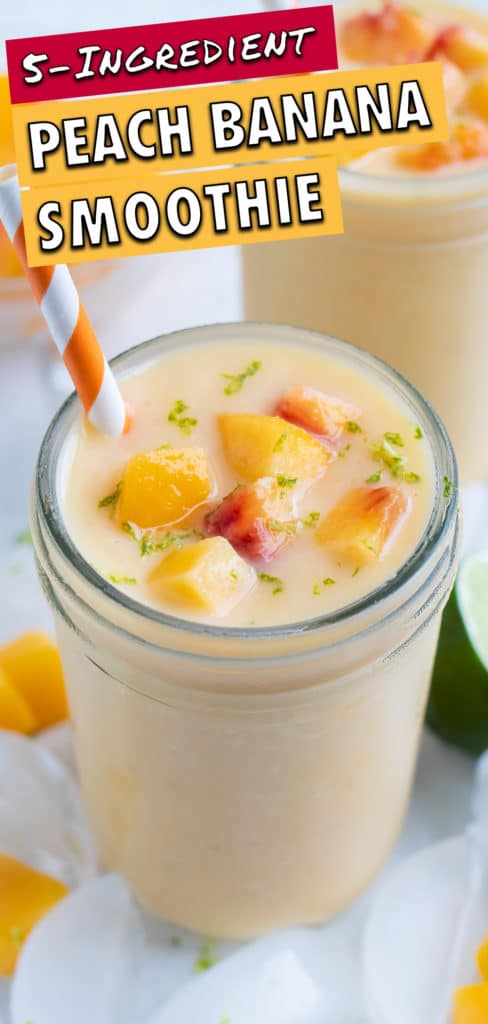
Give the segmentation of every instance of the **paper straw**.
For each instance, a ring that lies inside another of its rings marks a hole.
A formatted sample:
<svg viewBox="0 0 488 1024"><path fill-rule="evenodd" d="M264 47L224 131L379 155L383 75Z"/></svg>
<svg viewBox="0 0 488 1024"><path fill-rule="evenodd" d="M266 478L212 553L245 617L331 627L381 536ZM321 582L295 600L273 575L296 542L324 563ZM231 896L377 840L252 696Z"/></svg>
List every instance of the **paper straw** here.
<svg viewBox="0 0 488 1024"><path fill-rule="evenodd" d="M127 429L128 419L125 403L77 291L68 268L64 265L33 267L27 266L27 259L18 180L15 165L1 168L0 179L0 218L22 264L25 274L58 350L64 361L89 420L97 429L106 434L119 436Z"/></svg>

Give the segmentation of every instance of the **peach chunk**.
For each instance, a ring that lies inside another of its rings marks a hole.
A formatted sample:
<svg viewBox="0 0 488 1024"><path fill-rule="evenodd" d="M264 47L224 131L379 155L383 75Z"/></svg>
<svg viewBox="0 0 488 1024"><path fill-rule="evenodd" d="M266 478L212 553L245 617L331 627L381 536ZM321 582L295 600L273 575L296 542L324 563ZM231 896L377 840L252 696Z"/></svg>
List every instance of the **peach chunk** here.
<svg viewBox="0 0 488 1024"><path fill-rule="evenodd" d="M158 565L149 578L150 583L162 597L175 606L194 610L211 612L219 616L227 613L246 595L256 581L255 571L236 552L228 541L221 536L202 540L172 552Z"/></svg>
<svg viewBox="0 0 488 1024"><path fill-rule="evenodd" d="M0 668L0 729L15 731L28 735L36 730L36 723L31 710L21 693L16 690L11 684L6 673Z"/></svg>
<svg viewBox="0 0 488 1024"><path fill-rule="evenodd" d="M65 720L68 716L68 711L62 667L58 650L52 639L46 634L40 631L32 631L22 635L10 643L0 648L0 669L4 670L10 684L24 700L29 707L34 719L34 729L39 730Z"/></svg>
<svg viewBox="0 0 488 1024"><path fill-rule="evenodd" d="M437 59L440 55L444 55L464 72L472 72L488 66L488 34L482 35L474 27L457 24L452 24L443 29L435 38L427 54L425 59L430 60Z"/></svg>
<svg viewBox="0 0 488 1024"><path fill-rule="evenodd" d="M226 496L219 506L207 516L207 529L210 534L224 536L240 554L252 561L268 561L287 544L296 531L297 520L294 514L292 492L290 488L281 486L276 478L262 478L249 485L239 487Z"/></svg>
<svg viewBox="0 0 488 1024"><path fill-rule="evenodd" d="M421 16L410 8L400 6L393 2L386 2L378 13L363 12L346 19L341 26L339 34L339 45L345 57L351 61L363 64L399 64L419 60L432 42L433 32Z"/></svg>
<svg viewBox="0 0 488 1024"><path fill-rule="evenodd" d="M463 987L457 990L454 997L453 1020L453 1024L487 1024L488 1020L488 984L480 984Z"/></svg>
<svg viewBox="0 0 488 1024"><path fill-rule="evenodd" d="M488 982L488 936L478 949L476 958L478 967L481 975L484 981Z"/></svg>
<svg viewBox="0 0 488 1024"><path fill-rule="evenodd" d="M466 107L474 114L488 122L488 69L472 83L466 94Z"/></svg>
<svg viewBox="0 0 488 1024"><path fill-rule="evenodd" d="M164 526L183 521L210 497L213 489L205 453L202 448L176 448L164 447L133 456L126 465L122 480L118 509L120 523L129 522L144 529Z"/></svg>
<svg viewBox="0 0 488 1024"><path fill-rule="evenodd" d="M335 454L307 432L278 416L270 416L248 413L219 415L219 426L224 450L230 465L239 476L251 482L263 477L282 475L304 482L313 482L323 476L330 461L335 458Z"/></svg>
<svg viewBox="0 0 488 1024"><path fill-rule="evenodd" d="M0 853L0 975L7 976L13 973L22 943L37 922L61 899L67 894L68 890L62 883Z"/></svg>
<svg viewBox="0 0 488 1024"><path fill-rule="evenodd" d="M276 414L288 421L329 441L333 442L341 436L348 422L355 423L361 415L361 411L357 407L338 398L306 386L297 386L288 390L282 397L277 405Z"/></svg>
<svg viewBox="0 0 488 1024"><path fill-rule="evenodd" d="M444 142L427 144L400 149L395 154L395 158L399 164L412 171L429 172L454 164L488 157L488 127L478 122L459 122L452 127L450 141Z"/></svg>
<svg viewBox="0 0 488 1024"><path fill-rule="evenodd" d="M327 515L316 533L316 540L341 556L346 556L361 564L371 562L384 556L395 534L403 524L409 511L410 503L404 492L398 488L385 486L376 488L364 487L357 488L347 493L343 498Z"/></svg>

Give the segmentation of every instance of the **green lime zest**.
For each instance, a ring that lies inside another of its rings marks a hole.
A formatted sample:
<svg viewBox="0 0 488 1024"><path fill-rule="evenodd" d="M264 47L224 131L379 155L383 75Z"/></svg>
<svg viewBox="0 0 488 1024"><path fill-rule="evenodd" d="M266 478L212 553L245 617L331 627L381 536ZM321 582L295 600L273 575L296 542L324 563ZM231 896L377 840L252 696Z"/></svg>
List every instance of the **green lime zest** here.
<svg viewBox="0 0 488 1024"><path fill-rule="evenodd" d="M418 425L416 425L413 432L413 438L416 439L422 439L424 435L423 434L421 427Z"/></svg>
<svg viewBox="0 0 488 1024"><path fill-rule="evenodd" d="M357 576L360 571L361 566L356 566L353 572L352 573L352 577L353 577Z"/></svg>
<svg viewBox="0 0 488 1024"><path fill-rule="evenodd" d="M343 448L339 450L338 455L341 458L345 458L347 453L349 452L351 448L351 444L349 443L343 447Z"/></svg>
<svg viewBox="0 0 488 1024"><path fill-rule="evenodd" d="M107 578L111 583L119 585L128 584L136 584L137 582L136 578L128 576L122 575L111 574L107 574Z"/></svg>
<svg viewBox="0 0 488 1024"><path fill-rule="evenodd" d="M365 481L366 484L372 484L380 482L382 478L382 470L377 470L377 471L367 478Z"/></svg>
<svg viewBox="0 0 488 1024"><path fill-rule="evenodd" d="M312 591L314 596L319 596L320 594L320 586L318 582L313 583L313 591Z"/></svg>
<svg viewBox="0 0 488 1024"><path fill-rule="evenodd" d="M303 526L307 528L315 528L320 520L320 512L316 511L311 511L306 518L301 520Z"/></svg>
<svg viewBox="0 0 488 1024"><path fill-rule="evenodd" d="M322 581L324 586L336 585L336 581L334 578L328 577Z"/></svg>
<svg viewBox="0 0 488 1024"><path fill-rule="evenodd" d="M444 474L443 481L443 497L449 500L452 496L453 491L455 487L454 483Z"/></svg>
<svg viewBox="0 0 488 1024"><path fill-rule="evenodd" d="M279 473L276 478L279 486L285 488L293 488L297 482L297 478L290 478L285 476Z"/></svg>
<svg viewBox="0 0 488 1024"><path fill-rule="evenodd" d="M274 454L275 453L281 452L283 449L287 439L289 431L285 430L278 438L272 450Z"/></svg>
<svg viewBox="0 0 488 1024"><path fill-rule="evenodd" d="M359 433L363 432L362 428L357 422L353 421L347 421L345 424L345 428L347 432L352 434Z"/></svg>
<svg viewBox="0 0 488 1024"><path fill-rule="evenodd" d="M177 533L168 531L160 540L156 539L154 534L147 530L142 536L139 541L141 557L145 557L154 553L165 551L174 546L179 547L191 536L191 532Z"/></svg>
<svg viewBox="0 0 488 1024"><path fill-rule="evenodd" d="M175 424L186 435L190 435L193 429L199 421L195 418L183 415L190 407L182 400L177 400L168 415L168 421Z"/></svg>
<svg viewBox="0 0 488 1024"><path fill-rule="evenodd" d="M112 493L107 495L98 502L98 508L110 508L110 518L113 518L122 490L122 481L119 481Z"/></svg>
<svg viewBox="0 0 488 1024"><path fill-rule="evenodd" d="M32 536L30 530L27 528L18 533L15 537L14 540L17 545L28 546L32 546L33 544Z"/></svg>
<svg viewBox="0 0 488 1024"><path fill-rule="evenodd" d="M260 369L263 364L259 361L253 361L245 370L240 373L234 375L228 374L222 374L223 378L228 381L224 389L224 394L231 395L240 392L245 381L256 374Z"/></svg>
<svg viewBox="0 0 488 1024"><path fill-rule="evenodd" d="M284 591L284 584L282 579L264 572L260 572L258 575L258 579L262 582L267 583L273 585L272 595L280 593Z"/></svg>
<svg viewBox="0 0 488 1024"><path fill-rule="evenodd" d="M202 943L199 956L195 962L193 968L194 972L198 973L203 972L213 967L218 963L217 948L217 943L215 939L211 938L205 938Z"/></svg>
<svg viewBox="0 0 488 1024"><path fill-rule="evenodd" d="M290 535L294 535L297 533L298 523L281 521L271 517L267 522L269 527L273 532L277 533L281 532Z"/></svg>
<svg viewBox="0 0 488 1024"><path fill-rule="evenodd" d="M404 443L401 435L397 432L385 432L384 437L386 442L393 445L397 447L404 447Z"/></svg>
<svg viewBox="0 0 488 1024"><path fill-rule="evenodd" d="M421 482L421 476L415 472L409 471L404 474L403 480L404 478L405 483L409 483L411 484Z"/></svg>

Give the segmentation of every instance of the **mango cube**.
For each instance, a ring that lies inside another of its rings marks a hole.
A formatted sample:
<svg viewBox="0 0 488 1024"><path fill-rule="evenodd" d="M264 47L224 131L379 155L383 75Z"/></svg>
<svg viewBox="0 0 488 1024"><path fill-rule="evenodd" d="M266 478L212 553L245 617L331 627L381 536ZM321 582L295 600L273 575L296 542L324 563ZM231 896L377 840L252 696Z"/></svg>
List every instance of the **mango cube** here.
<svg viewBox="0 0 488 1024"><path fill-rule="evenodd" d="M481 123L474 121L456 123L451 130L451 138L446 142L429 143L418 146L405 147L395 152L395 161L411 171L428 172L450 165L461 162L467 162L488 156L488 127Z"/></svg>
<svg viewBox="0 0 488 1024"><path fill-rule="evenodd" d="M361 64L398 64L412 62L421 59L432 42L433 32L420 15L407 5L403 7L388 0L378 13L364 12L346 19L341 26L339 34L340 48L348 60Z"/></svg>
<svg viewBox="0 0 488 1024"><path fill-rule="evenodd" d="M477 985L473 985L458 989L454 997L453 1024L487 1024L488 1020L488 984L481 984Z"/></svg>
<svg viewBox="0 0 488 1024"><path fill-rule="evenodd" d="M294 512L293 501L293 488L282 486L276 478L263 478L249 485L239 487L226 496L219 506L207 516L207 529L210 534L224 536L241 555L252 561L268 561L278 553L290 540L297 528L297 519Z"/></svg>
<svg viewBox="0 0 488 1024"><path fill-rule="evenodd" d="M302 482L313 482L323 476L329 463L336 457L333 452L310 434L278 416L270 416L248 413L224 414L219 417L219 426L224 449L229 464L240 477L251 482L263 477L276 477L280 475Z"/></svg>
<svg viewBox="0 0 488 1024"><path fill-rule="evenodd" d="M327 515L316 533L316 541L342 556L348 557L360 564L366 564L381 558L385 553L395 534L403 524L409 512L410 502L405 493L399 488L385 486L377 488L361 487L350 491Z"/></svg>
<svg viewBox="0 0 488 1024"><path fill-rule="evenodd" d="M66 896L68 890L62 883L0 853L0 975L7 976L13 973L23 941L41 918L61 899Z"/></svg>
<svg viewBox="0 0 488 1024"><path fill-rule="evenodd" d="M449 26L440 34L438 44L433 46L437 51L444 54L452 62L465 72L472 72L488 66L488 35L483 35L474 28L458 24ZM435 53L430 59L435 59Z"/></svg>
<svg viewBox="0 0 488 1024"><path fill-rule="evenodd" d="M213 490L205 453L202 448L182 448L164 447L133 456L125 467L118 506L118 514L121 523L129 522L144 529L160 527L183 521L209 498Z"/></svg>
<svg viewBox="0 0 488 1024"><path fill-rule="evenodd" d="M162 597L176 607L198 611L211 612L218 616L226 614L245 596L255 583L256 577L254 571L235 551L229 542L221 536L202 540L172 552L159 564L149 577L149 582Z"/></svg>
<svg viewBox="0 0 488 1024"><path fill-rule="evenodd" d="M15 731L28 735L36 730L36 724L33 713L21 693L12 686L5 672L0 669L0 729Z"/></svg>
<svg viewBox="0 0 488 1024"><path fill-rule="evenodd" d="M466 106L471 112L488 122L488 70L473 82L466 95Z"/></svg>
<svg viewBox="0 0 488 1024"><path fill-rule="evenodd" d="M476 959L481 976L484 981L488 982L488 936L478 950Z"/></svg>
<svg viewBox="0 0 488 1024"><path fill-rule="evenodd" d="M34 719L34 728L40 730L64 720L69 716L61 661L57 647L48 635L40 631L32 631L24 634L0 649L0 667L5 673L10 684L23 699L28 706Z"/></svg>
<svg viewBox="0 0 488 1024"><path fill-rule="evenodd" d="M321 436L331 442L336 441L343 433L348 423L356 424L361 414L359 408L336 397L307 386L297 386L286 392L280 400L276 409L276 414L288 421L308 431Z"/></svg>

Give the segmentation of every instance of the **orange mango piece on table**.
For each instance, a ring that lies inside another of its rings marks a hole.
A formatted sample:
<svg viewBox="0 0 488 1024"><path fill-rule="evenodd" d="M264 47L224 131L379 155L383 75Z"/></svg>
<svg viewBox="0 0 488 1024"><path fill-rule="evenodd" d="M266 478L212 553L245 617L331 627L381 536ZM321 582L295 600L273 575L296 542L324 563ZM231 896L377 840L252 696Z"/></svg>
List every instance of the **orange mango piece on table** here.
<svg viewBox="0 0 488 1024"><path fill-rule="evenodd" d="M484 981L488 983L488 936L478 949L476 959L480 974Z"/></svg>
<svg viewBox="0 0 488 1024"><path fill-rule="evenodd" d="M218 420L224 451L230 466L242 478L250 482L266 477L286 476L300 482L313 482L323 476L329 463L336 457L334 453L310 434L279 416L271 416L249 413L221 414Z"/></svg>
<svg viewBox="0 0 488 1024"><path fill-rule="evenodd" d="M36 722L33 713L22 695L11 684L6 673L0 668L0 729L14 731L28 735L36 730Z"/></svg>
<svg viewBox="0 0 488 1024"><path fill-rule="evenodd" d="M317 542L335 552L339 557L344 556L352 559L360 564L365 564L381 558L392 539L405 520L410 507L409 500L403 491L399 488L385 486L376 488L364 487L357 488L347 493L339 503L330 510L316 533Z"/></svg>
<svg viewBox="0 0 488 1024"><path fill-rule="evenodd" d="M69 716L62 667L58 650L52 639L46 634L40 631L32 631L22 635L10 643L0 648L0 668L5 674L10 685L24 701L33 716L35 730L43 729L64 720Z"/></svg>
<svg viewBox="0 0 488 1024"><path fill-rule="evenodd" d="M24 940L35 925L54 905L68 893L67 888L60 882L0 853L0 975L7 976L13 973L20 950Z"/></svg>
<svg viewBox="0 0 488 1024"><path fill-rule="evenodd" d="M132 523L143 529L155 528L177 523L183 523L194 511L211 497L213 490L205 453L202 448L176 448L164 447L136 455L129 459L124 471L118 505L118 516L121 523Z"/></svg>
<svg viewBox="0 0 488 1024"><path fill-rule="evenodd" d="M454 997L453 1020L453 1024L487 1024L488 1020L488 984L476 984L458 989Z"/></svg>

